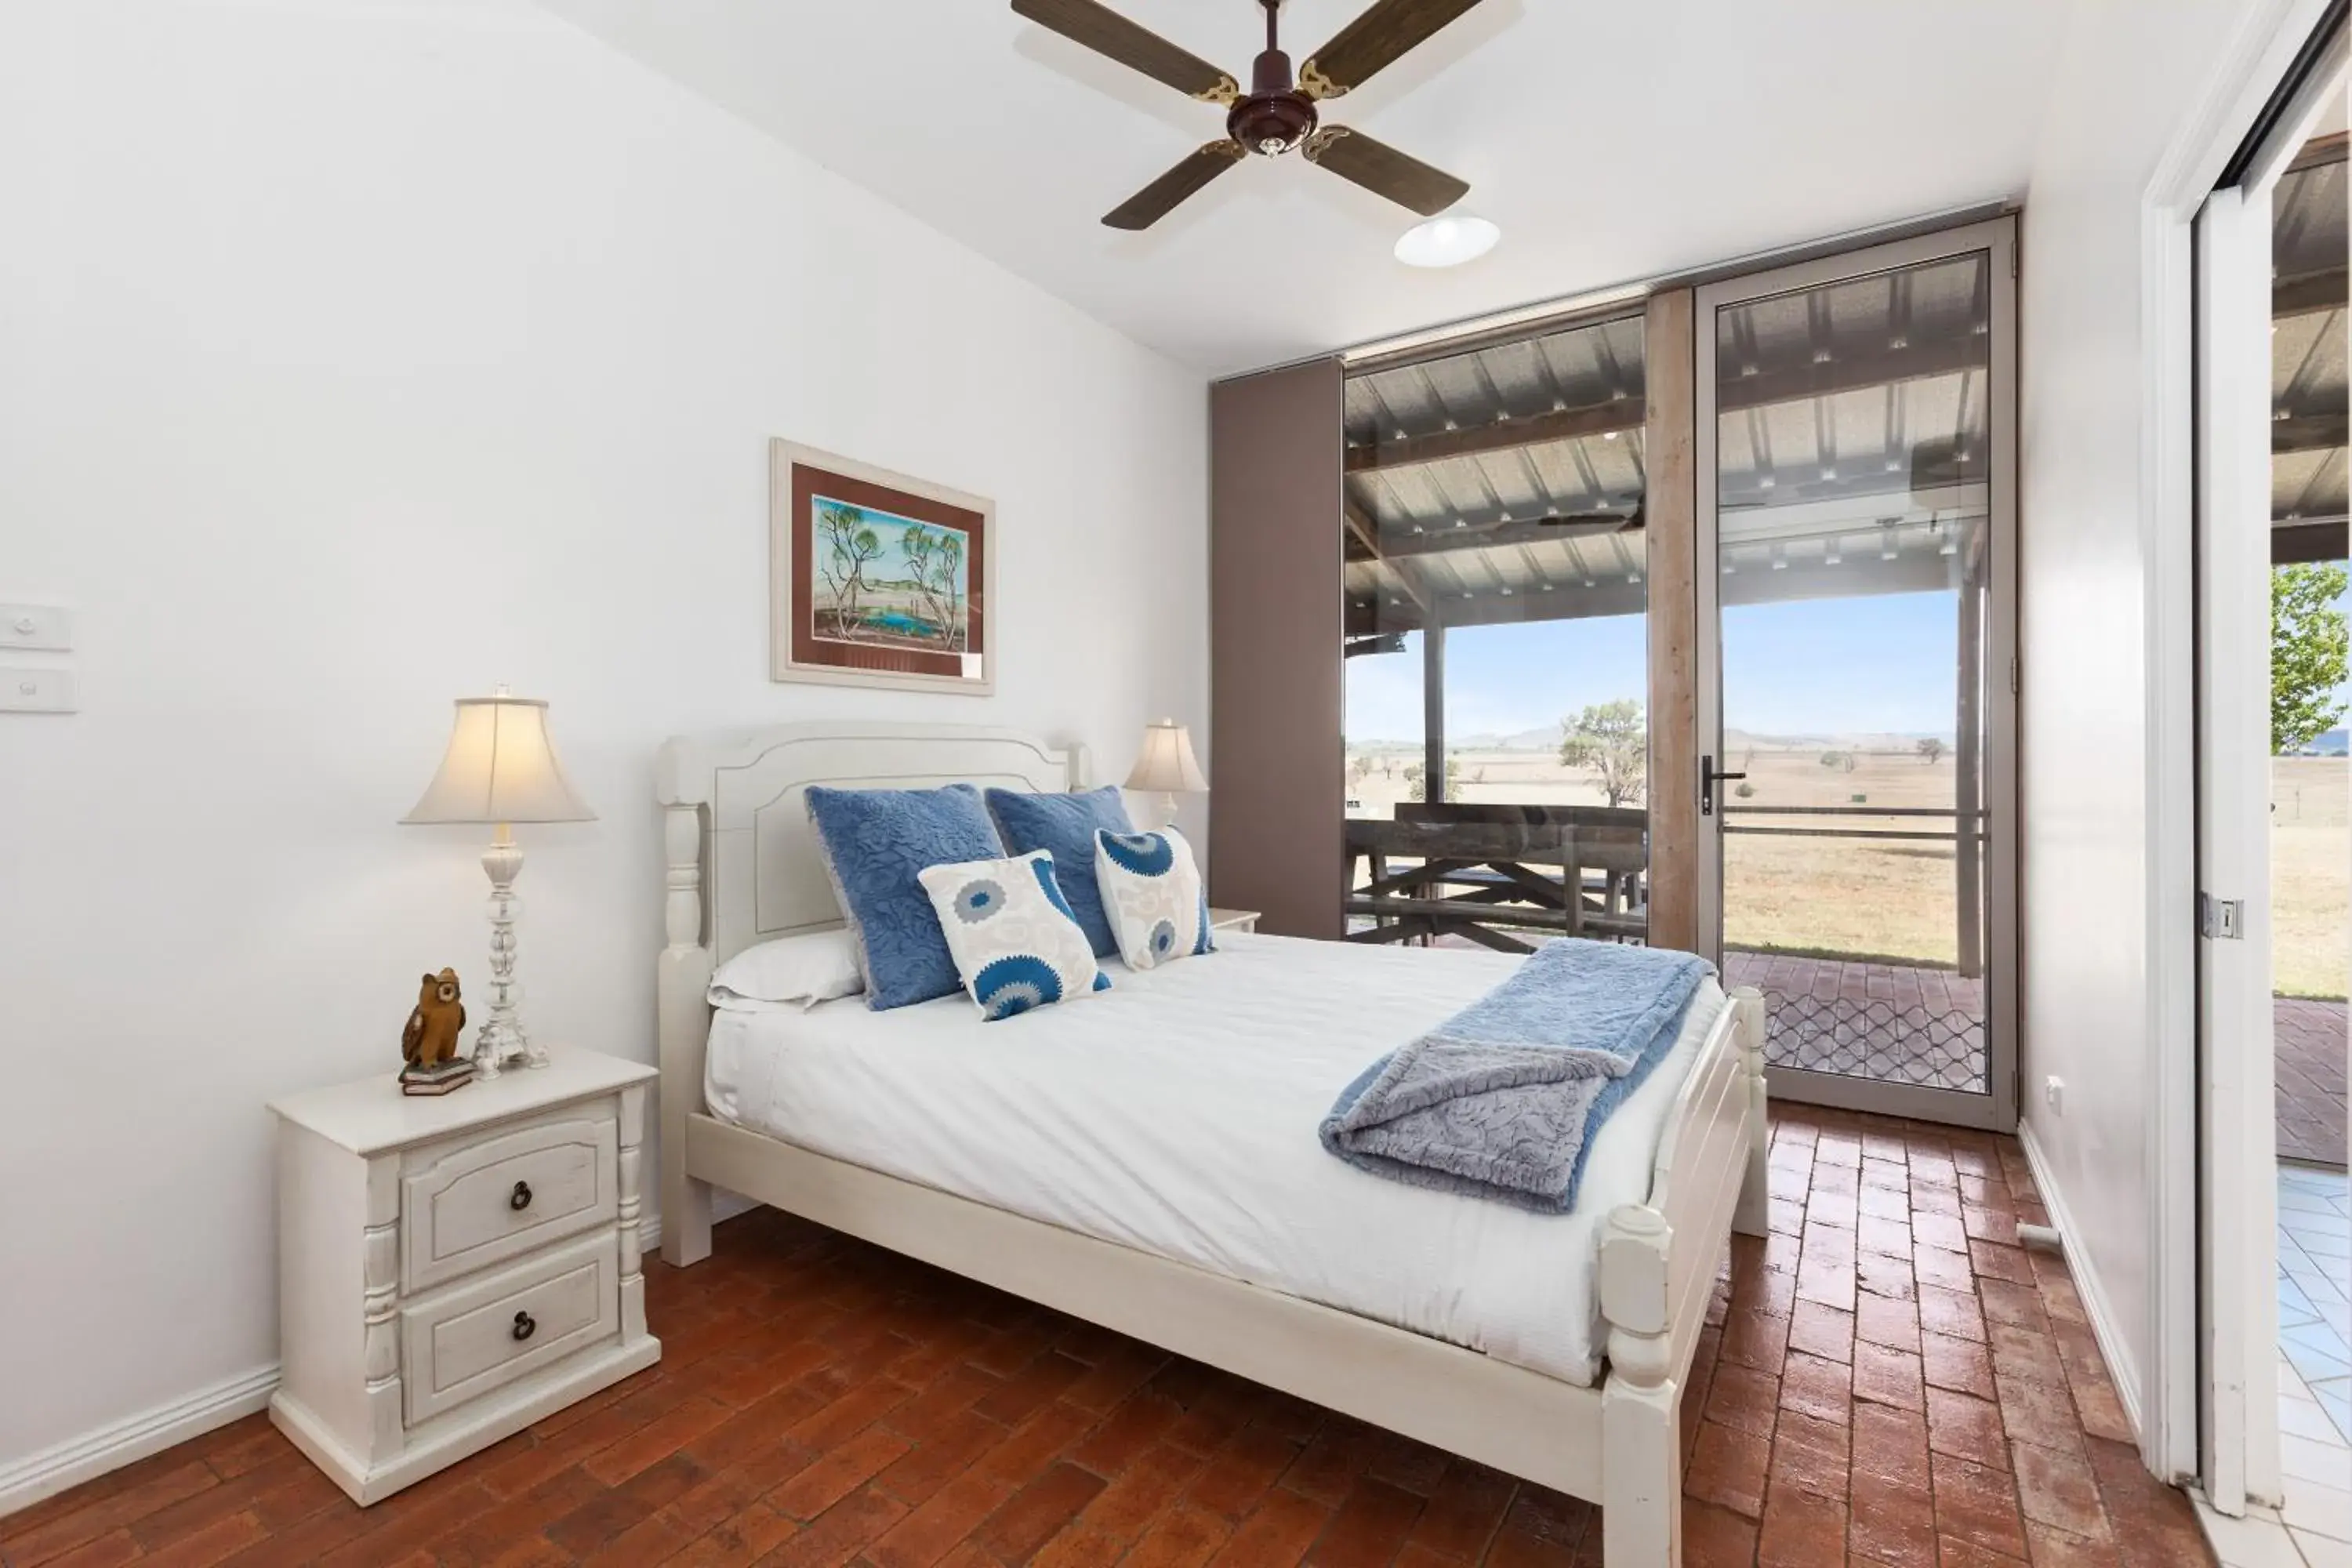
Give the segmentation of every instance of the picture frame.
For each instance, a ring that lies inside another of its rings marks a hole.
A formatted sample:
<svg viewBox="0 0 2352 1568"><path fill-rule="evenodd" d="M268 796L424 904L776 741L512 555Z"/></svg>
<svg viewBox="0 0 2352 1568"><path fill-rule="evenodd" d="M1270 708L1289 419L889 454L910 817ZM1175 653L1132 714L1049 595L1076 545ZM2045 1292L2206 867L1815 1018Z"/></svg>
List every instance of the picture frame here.
<svg viewBox="0 0 2352 1568"><path fill-rule="evenodd" d="M982 497L779 438L771 441L772 680L986 695L994 693L996 557L995 503Z"/></svg>

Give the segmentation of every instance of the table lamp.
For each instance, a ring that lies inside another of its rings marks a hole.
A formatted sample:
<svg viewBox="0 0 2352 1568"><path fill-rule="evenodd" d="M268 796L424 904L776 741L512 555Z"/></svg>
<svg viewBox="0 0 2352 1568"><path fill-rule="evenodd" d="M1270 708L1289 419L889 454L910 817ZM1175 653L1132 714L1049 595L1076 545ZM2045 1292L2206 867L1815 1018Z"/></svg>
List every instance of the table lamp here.
<svg viewBox="0 0 2352 1568"><path fill-rule="evenodd" d="M478 1075L491 1078L509 1066L544 1067L549 1059L545 1049L530 1044L516 1015L520 991L515 981L515 924L520 907L512 889L524 859L511 832L511 824L588 821L596 819L566 780L547 732L545 701L510 697L502 686L490 697L457 700L455 727L438 772L404 824L490 824L495 834L481 860L493 886L488 907L490 924L488 1018L482 1025L472 1057Z"/></svg>
<svg viewBox="0 0 2352 1568"><path fill-rule="evenodd" d="M1191 747L1188 730L1171 718L1148 724L1139 757L1126 782L1127 789L1160 795L1163 805L1163 827L1174 822L1176 792L1202 793L1210 787Z"/></svg>

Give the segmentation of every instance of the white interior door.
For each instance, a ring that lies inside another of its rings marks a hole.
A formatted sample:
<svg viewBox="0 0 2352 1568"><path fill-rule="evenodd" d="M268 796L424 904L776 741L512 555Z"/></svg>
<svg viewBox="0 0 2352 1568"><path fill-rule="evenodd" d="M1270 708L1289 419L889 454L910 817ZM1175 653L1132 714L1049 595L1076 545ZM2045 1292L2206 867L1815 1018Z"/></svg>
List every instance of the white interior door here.
<svg viewBox="0 0 2352 1568"><path fill-rule="evenodd" d="M2197 218L2199 430L2197 522L2200 1103L2203 1178L2200 1205L2203 1481L2211 1504L2225 1514L2278 1497L2276 1215L2270 872L2271 289L2272 239L2269 181L2215 191Z"/></svg>

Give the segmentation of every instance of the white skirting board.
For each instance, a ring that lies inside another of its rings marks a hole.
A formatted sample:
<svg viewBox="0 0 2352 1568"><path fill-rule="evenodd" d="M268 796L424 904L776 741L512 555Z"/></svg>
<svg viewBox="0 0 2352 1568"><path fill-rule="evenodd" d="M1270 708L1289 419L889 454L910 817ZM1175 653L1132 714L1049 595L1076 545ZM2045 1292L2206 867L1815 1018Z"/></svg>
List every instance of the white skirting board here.
<svg viewBox="0 0 2352 1568"><path fill-rule="evenodd" d="M2144 1436L2141 1408L2142 1386L2137 1363L2116 1326L2113 1307L2101 1279L2074 1239L2078 1233L2029 1122L2020 1121L2019 1135L2041 1200L2062 1239L2068 1268L2084 1304L2110 1378L2137 1441Z"/></svg>
<svg viewBox="0 0 2352 1568"><path fill-rule="evenodd" d="M66 1489L265 1408L279 1380L279 1367L273 1363L0 1467L0 1518Z"/></svg>
<svg viewBox="0 0 2352 1568"><path fill-rule="evenodd" d="M274 1363L0 1466L0 1518L16 1512L59 1492L266 1408L279 1382L279 1366ZM753 1201L724 1194L716 1206L718 1218L729 1217L758 1206ZM642 1247L648 1255L657 1251L661 1222L656 1213L641 1223Z"/></svg>

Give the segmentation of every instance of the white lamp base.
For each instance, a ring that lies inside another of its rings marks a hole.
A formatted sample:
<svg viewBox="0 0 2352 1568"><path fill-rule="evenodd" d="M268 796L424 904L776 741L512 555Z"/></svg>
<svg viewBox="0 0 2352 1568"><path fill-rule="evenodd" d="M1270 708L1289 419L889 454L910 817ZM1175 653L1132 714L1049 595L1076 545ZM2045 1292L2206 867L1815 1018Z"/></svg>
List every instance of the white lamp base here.
<svg viewBox="0 0 2352 1568"><path fill-rule="evenodd" d="M480 1028L472 1058L478 1076L491 1079L510 1067L537 1068L549 1065L546 1050L530 1044L518 1019L520 985L513 979L516 950L515 923L521 906L512 889L523 864L523 856L508 826L500 824L481 861L494 889L487 904L491 929L489 954L490 979L485 998L490 1014Z"/></svg>

